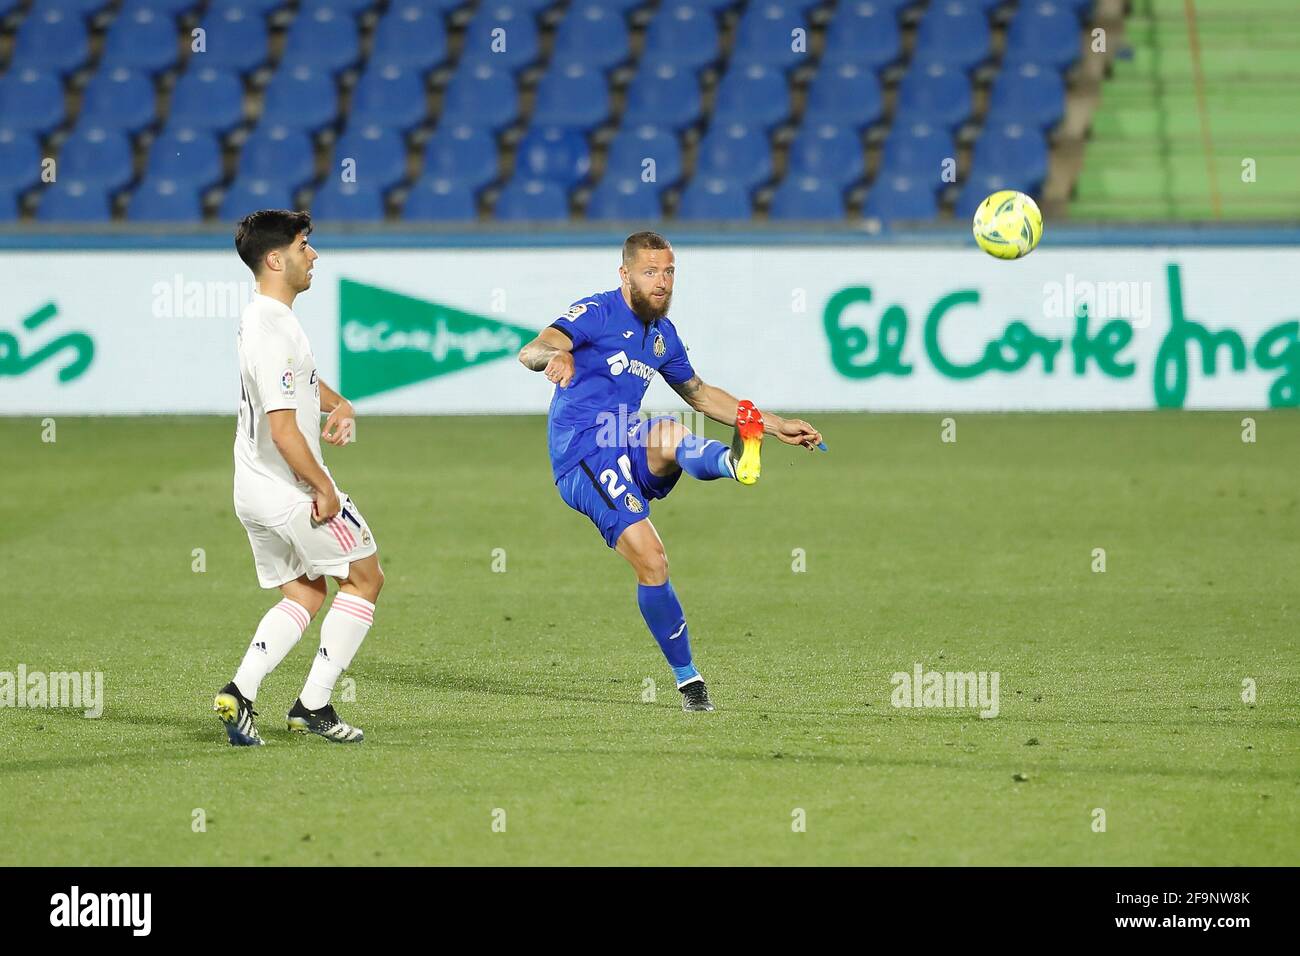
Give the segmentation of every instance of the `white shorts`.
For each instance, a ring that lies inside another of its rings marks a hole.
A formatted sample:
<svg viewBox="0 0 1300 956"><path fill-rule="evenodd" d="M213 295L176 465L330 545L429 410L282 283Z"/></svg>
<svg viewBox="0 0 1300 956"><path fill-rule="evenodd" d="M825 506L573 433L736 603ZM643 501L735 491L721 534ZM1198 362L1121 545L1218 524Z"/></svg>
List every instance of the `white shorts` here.
<svg viewBox="0 0 1300 956"><path fill-rule="evenodd" d="M340 493L341 512L325 523L316 523L312 516L312 503L305 503L295 508L284 522L273 527L242 519L252 548L260 586L267 589L275 588L305 575L312 580L327 575L339 578L347 578L350 564L375 554L377 545L364 518L347 495Z"/></svg>

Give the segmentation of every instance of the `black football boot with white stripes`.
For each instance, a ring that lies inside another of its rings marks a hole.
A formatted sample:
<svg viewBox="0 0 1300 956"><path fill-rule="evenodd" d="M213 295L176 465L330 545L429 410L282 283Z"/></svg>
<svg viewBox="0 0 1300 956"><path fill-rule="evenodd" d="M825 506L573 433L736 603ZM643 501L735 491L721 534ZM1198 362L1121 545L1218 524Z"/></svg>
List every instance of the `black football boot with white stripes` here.
<svg viewBox="0 0 1300 956"><path fill-rule="evenodd" d="M710 698L705 684L702 678L697 677L677 689L683 696L683 710L687 712L710 712L715 709Z"/></svg>
<svg viewBox="0 0 1300 956"><path fill-rule="evenodd" d="M365 739L362 729L348 724L339 718L332 705L328 704L316 711L309 711L298 698L287 715L288 729L293 732L306 733L313 733L333 742L344 743L360 743Z"/></svg>
<svg viewBox="0 0 1300 956"><path fill-rule="evenodd" d="M231 746L262 746L264 742L257 730L253 719L256 715L251 702L244 698L235 684L231 681L214 698L213 709L224 723Z"/></svg>

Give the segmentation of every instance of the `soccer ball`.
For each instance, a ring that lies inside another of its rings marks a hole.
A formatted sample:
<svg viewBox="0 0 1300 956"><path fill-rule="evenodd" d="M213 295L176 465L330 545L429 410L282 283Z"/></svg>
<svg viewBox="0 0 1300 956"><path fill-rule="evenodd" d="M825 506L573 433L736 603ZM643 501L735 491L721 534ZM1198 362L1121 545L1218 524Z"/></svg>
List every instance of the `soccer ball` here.
<svg viewBox="0 0 1300 956"><path fill-rule="evenodd" d="M992 256L1003 259L1015 259L1028 255L1037 245L1042 236L1043 224L1041 212L1032 198L1022 193L1010 190L1004 190L991 194L979 206L973 219L973 234L979 247Z"/></svg>

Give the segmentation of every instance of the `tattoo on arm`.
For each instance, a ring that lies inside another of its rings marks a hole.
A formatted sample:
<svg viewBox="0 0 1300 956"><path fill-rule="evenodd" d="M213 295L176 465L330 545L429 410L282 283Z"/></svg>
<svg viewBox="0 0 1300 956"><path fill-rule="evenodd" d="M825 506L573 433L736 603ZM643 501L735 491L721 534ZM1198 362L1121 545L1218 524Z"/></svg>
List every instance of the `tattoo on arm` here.
<svg viewBox="0 0 1300 956"><path fill-rule="evenodd" d="M531 370L536 371L544 370L552 358L562 350L535 339L524 346L519 355L520 362Z"/></svg>
<svg viewBox="0 0 1300 956"><path fill-rule="evenodd" d="M694 408L701 397L701 394L705 388L705 384L698 375L694 376L685 382L671 386L685 402Z"/></svg>

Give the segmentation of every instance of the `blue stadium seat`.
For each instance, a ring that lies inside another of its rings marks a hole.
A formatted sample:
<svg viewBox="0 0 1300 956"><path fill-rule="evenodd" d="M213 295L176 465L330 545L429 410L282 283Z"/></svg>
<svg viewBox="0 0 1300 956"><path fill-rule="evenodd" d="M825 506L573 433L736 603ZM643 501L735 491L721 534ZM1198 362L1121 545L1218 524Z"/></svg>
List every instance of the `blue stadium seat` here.
<svg viewBox="0 0 1300 956"><path fill-rule="evenodd" d="M314 177L315 167L314 153L309 137L303 132L279 125L259 125L250 135L243 147L238 163L237 178L243 180L266 180L282 184L292 193Z"/></svg>
<svg viewBox="0 0 1300 956"><path fill-rule="evenodd" d="M1032 193L1039 190L1048 173L1049 157L1047 143L1042 133L1036 128L1017 123L1010 123L1001 126L985 127L976 141L972 156L971 179L977 174L998 174L1021 184L1017 189Z"/></svg>
<svg viewBox="0 0 1300 956"><path fill-rule="evenodd" d="M14 222L18 220L19 208L19 193L15 190L8 188L0 187L0 222Z"/></svg>
<svg viewBox="0 0 1300 956"><path fill-rule="evenodd" d="M627 125L659 125L679 132L695 124L700 120L702 109L699 84L694 73L668 64L655 64L644 60L629 87L623 121Z"/></svg>
<svg viewBox="0 0 1300 956"><path fill-rule="evenodd" d="M739 7L746 0L676 0L676 2L688 4L702 10L710 12L716 16L729 9ZM622 7L629 8L644 4L645 0L620 0Z"/></svg>
<svg viewBox="0 0 1300 956"><path fill-rule="evenodd" d="M357 125L353 123L335 144L332 173L339 174L343 160L352 159L355 163L357 181L372 184L381 191L386 192L406 177L407 153L405 141L397 131L374 124Z"/></svg>
<svg viewBox="0 0 1300 956"><path fill-rule="evenodd" d="M842 125L860 131L879 122L883 116L883 95L877 75L866 67L846 62L824 64L815 76L809 91L804 113L804 121Z"/></svg>
<svg viewBox="0 0 1300 956"><path fill-rule="evenodd" d="M147 177L190 184L200 191L214 185L222 178L223 166L220 146L215 136L209 130L169 125L150 146L147 168Z"/></svg>
<svg viewBox="0 0 1300 956"><path fill-rule="evenodd" d="M597 68L590 67L579 61L566 61L556 58L539 84L532 120L535 124L565 126L590 131L608 118L610 111L608 89L605 77Z"/></svg>
<svg viewBox="0 0 1300 956"><path fill-rule="evenodd" d="M639 178L650 169L645 160L653 160L654 181L660 188L674 184L681 178L683 171L682 151L676 136L670 130L648 124L622 127L610 143L605 163L605 178Z"/></svg>
<svg viewBox="0 0 1300 956"><path fill-rule="evenodd" d="M564 221L568 219L569 211L567 198L561 187L550 181L528 178L523 178L516 176L508 182L498 198L494 212L494 218L501 221Z"/></svg>
<svg viewBox="0 0 1300 956"><path fill-rule="evenodd" d="M22 191L36 184L40 179L42 155L37 138L29 132L0 126L0 194L8 195Z"/></svg>
<svg viewBox="0 0 1300 956"><path fill-rule="evenodd" d="M1007 189L1026 191L1024 184L999 173L974 171L973 175L968 176L958 195L954 209L954 215L960 220L971 220L982 201L993 193Z"/></svg>
<svg viewBox="0 0 1300 956"><path fill-rule="evenodd" d="M0 76L0 126L41 135L48 133L63 122L66 114L65 102L62 84L56 76L32 68L10 69Z"/></svg>
<svg viewBox="0 0 1300 956"><path fill-rule="evenodd" d="M758 63L732 65L719 83L713 114L714 122L735 122L760 126L769 131L787 119L790 114L789 87L784 75L777 69Z"/></svg>
<svg viewBox="0 0 1300 956"><path fill-rule="evenodd" d="M952 160L955 166L957 151L956 143L948 129L921 122L911 123L896 123L891 129L884 146L878 178L894 175L899 175L941 182L944 160Z"/></svg>
<svg viewBox="0 0 1300 956"><path fill-rule="evenodd" d="M445 17L468 4L468 0L405 0L405 2L417 3L426 10L437 13Z"/></svg>
<svg viewBox="0 0 1300 956"><path fill-rule="evenodd" d="M891 175L877 178L868 194L864 209L864 215L886 221L905 220L928 220L938 215L937 190L935 186L939 180L921 179L903 175Z"/></svg>
<svg viewBox="0 0 1300 956"><path fill-rule="evenodd" d="M376 27L370 64L393 64L409 70L425 73L446 60L448 51L446 26L442 16L415 3L405 2L391 6Z"/></svg>
<svg viewBox="0 0 1300 956"><path fill-rule="evenodd" d="M968 78L959 70L934 63L912 65L900 85L898 104L895 114L895 122L912 122L922 121L951 130L967 119L972 113L971 87Z"/></svg>
<svg viewBox="0 0 1300 956"><path fill-rule="evenodd" d="M516 72L536 62L540 55L540 40L534 12L516 4L491 0L478 8L466 29L462 59L466 63L485 62L497 69Z"/></svg>
<svg viewBox="0 0 1300 956"><path fill-rule="evenodd" d="M105 222L111 219L110 199L109 192L104 186L91 184L76 179L60 177L57 181L42 188L36 214L38 220L44 222Z"/></svg>
<svg viewBox="0 0 1300 956"><path fill-rule="evenodd" d="M318 7L296 17L289 29L281 65L306 65L322 70L337 73L356 64L360 56L359 27L349 14L326 7Z"/></svg>
<svg viewBox="0 0 1300 956"><path fill-rule="evenodd" d="M513 76L506 70L493 67L490 63L480 61L461 64L454 73L444 93L440 122L456 125L478 125L497 132L517 120L519 110L517 93Z"/></svg>
<svg viewBox="0 0 1300 956"><path fill-rule="evenodd" d="M494 139L490 132L480 127L463 124L451 124L444 122L427 141L424 154L423 178L453 181L467 187L475 193L498 177L498 154Z"/></svg>
<svg viewBox="0 0 1300 956"><path fill-rule="evenodd" d="M216 68L246 73L266 62L269 54L269 34L265 20L261 15L238 6L229 6L206 15L199 25L205 30L205 51L192 53L193 63Z"/></svg>
<svg viewBox="0 0 1300 956"><path fill-rule="evenodd" d="M991 32L984 12L961 0L941 0L928 8L919 25L916 46L913 52L913 62L935 62L961 70L970 71L991 57Z"/></svg>
<svg viewBox="0 0 1300 956"><path fill-rule="evenodd" d="M333 78L330 74L302 64L285 66L276 71L267 87L260 122L281 125L310 132L315 132L334 122L338 111L338 96Z"/></svg>
<svg viewBox="0 0 1300 956"><path fill-rule="evenodd" d="M877 72L900 59L902 50L897 10L885 3L860 1L841 3L828 26L822 60L823 72L828 64L847 64Z"/></svg>
<svg viewBox="0 0 1300 956"><path fill-rule="evenodd" d="M353 90L349 123L376 124L407 132L424 121L427 107L424 81L419 73L390 64L368 66Z"/></svg>
<svg viewBox="0 0 1300 956"><path fill-rule="evenodd" d="M774 192L768 217L778 220L839 220L844 218L843 191L837 183L811 175L792 175L786 177Z"/></svg>
<svg viewBox="0 0 1300 956"><path fill-rule="evenodd" d="M327 7L354 17L358 16L362 13L371 9L376 5L374 0L301 0L299 15L304 12ZM263 0L263 2L270 2L270 0Z"/></svg>
<svg viewBox="0 0 1300 956"><path fill-rule="evenodd" d="M136 189L130 197L127 207L127 220L141 222L197 222L202 220L202 206L200 192L194 183L166 178L150 174Z"/></svg>
<svg viewBox="0 0 1300 956"><path fill-rule="evenodd" d="M593 69L606 71L626 62L630 55L628 27L622 13L610 7L609 3L596 0L580 0L569 8L559 26L551 59L552 64L582 62Z"/></svg>
<svg viewBox="0 0 1300 956"><path fill-rule="evenodd" d="M416 182L406 198L403 209L403 219L419 221L472 221L477 218L476 203L473 193L466 189L464 183L456 180L435 176L422 178Z"/></svg>
<svg viewBox="0 0 1300 956"><path fill-rule="evenodd" d="M241 81L235 74L207 67L189 70L180 77L173 90L168 123L225 133L243 121L243 94Z"/></svg>
<svg viewBox="0 0 1300 956"><path fill-rule="evenodd" d="M79 122L118 129L134 134L153 123L156 117L154 85L148 75L122 67L110 67L98 71L91 79L85 91Z"/></svg>
<svg viewBox="0 0 1300 956"><path fill-rule="evenodd" d="M1004 62L1013 63L1030 62L1051 66L1059 71L1064 71L1074 64L1080 53L1081 38L1079 21L1073 11L1056 3L1043 0L1024 4L1019 7L1008 29Z"/></svg>
<svg viewBox="0 0 1300 956"><path fill-rule="evenodd" d="M659 220L662 215L660 196L661 191L657 183L645 183L637 176L613 175L607 174L592 192L585 214L588 220Z"/></svg>
<svg viewBox="0 0 1300 956"><path fill-rule="evenodd" d="M116 192L128 184L134 177L133 155L130 141L125 132L79 123L59 150L58 176L81 181L92 187L102 186L109 192Z"/></svg>
<svg viewBox="0 0 1300 956"><path fill-rule="evenodd" d="M581 133L561 127L545 127L533 126L519 143L516 152L514 177L544 180L556 183L567 192L588 176L591 163L590 151Z"/></svg>
<svg viewBox="0 0 1300 956"><path fill-rule="evenodd" d="M377 185L363 182L343 182L338 175L331 175L313 197L309 208L313 216L325 221L359 221L374 222L383 220L385 216L384 195Z"/></svg>
<svg viewBox="0 0 1300 956"><path fill-rule="evenodd" d="M79 16L58 10L47 10L26 17L18 28L10 61L10 69L34 68L59 74L71 73L85 63L89 55L89 39L86 25Z"/></svg>
<svg viewBox="0 0 1300 956"><path fill-rule="evenodd" d="M720 57L719 33L713 14L687 3L667 3L658 9L646 32L643 62L672 65L687 71L699 70L718 61Z"/></svg>
<svg viewBox="0 0 1300 956"><path fill-rule="evenodd" d="M75 17L86 19L109 5L112 0L34 0L29 14L34 13L42 13L49 10L56 10Z"/></svg>
<svg viewBox="0 0 1300 956"><path fill-rule="evenodd" d="M727 179L715 177L695 177L683 191L676 214L676 218L686 220L749 220L752 214L749 192L737 183Z"/></svg>
<svg viewBox="0 0 1300 956"><path fill-rule="evenodd" d="M985 118L986 124L1019 121L1043 130L1051 130L1063 116L1065 105L1065 87L1060 75L1053 68L1027 62L1005 66L991 89L988 113Z"/></svg>
<svg viewBox="0 0 1300 956"><path fill-rule="evenodd" d="M290 0L210 0L206 12L209 16L228 7L239 7L251 14L264 17L274 11L287 5ZM147 5L157 2L159 0L127 0L128 3L136 2ZM174 5L181 2L181 0L161 0L161 2Z"/></svg>
<svg viewBox="0 0 1300 956"><path fill-rule="evenodd" d="M804 123L789 146L787 179L811 177L832 184L841 194L846 187L862 178L865 166L861 139L856 131L829 123Z"/></svg>
<svg viewBox="0 0 1300 956"><path fill-rule="evenodd" d="M784 3L761 1L747 5L738 24L733 46L732 64L759 64L779 71L788 70L800 64L812 62L809 46L809 24L803 14L793 6ZM802 42L796 46L796 38L802 36Z"/></svg>
<svg viewBox="0 0 1300 956"><path fill-rule="evenodd" d="M171 12L147 7L135 7L120 11L108 30L100 63L101 69L109 67L123 67L155 74L174 67L179 59L176 25Z"/></svg>
<svg viewBox="0 0 1300 956"><path fill-rule="evenodd" d="M224 220L238 220L256 210L270 208L290 208L294 205L292 191L283 182L264 179L251 179L240 177L228 187L221 201L219 209L219 217Z"/></svg>
<svg viewBox="0 0 1300 956"><path fill-rule="evenodd" d="M772 163L770 146L763 130L738 123L719 123L715 122L700 141L696 160L695 175L710 178L728 178L749 190L772 178Z"/></svg>

